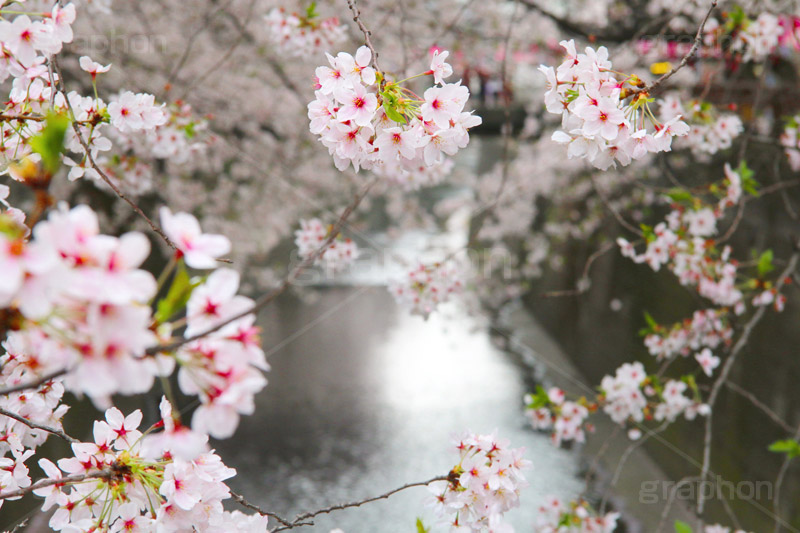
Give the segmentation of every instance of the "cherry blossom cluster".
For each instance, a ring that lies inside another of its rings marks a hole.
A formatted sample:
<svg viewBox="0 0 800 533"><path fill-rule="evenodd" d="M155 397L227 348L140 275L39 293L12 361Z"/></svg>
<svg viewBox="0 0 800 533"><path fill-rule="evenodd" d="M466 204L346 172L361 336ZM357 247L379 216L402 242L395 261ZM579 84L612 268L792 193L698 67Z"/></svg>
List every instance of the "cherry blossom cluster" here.
<svg viewBox="0 0 800 533"><path fill-rule="evenodd" d="M762 12L754 19L749 18L740 7L736 7L727 13L726 19L721 22L714 18L709 19L704 29L704 44L709 47L716 47L720 43L726 42L725 37L730 37L730 51L741 55L742 61L762 61L774 53L785 33L794 31L791 27L787 30L782 24L778 17L767 12Z"/></svg>
<svg viewBox="0 0 800 533"><path fill-rule="evenodd" d="M413 313L427 318L440 304L448 302L453 295L460 294L464 288L464 275L461 267L456 260L452 259L444 262L428 264L420 262L404 276L389 283L389 291L399 305Z"/></svg>
<svg viewBox="0 0 800 533"><path fill-rule="evenodd" d="M24 76L34 77L36 71L42 68L47 72L47 67L42 67L45 57L59 53L64 43L70 43L73 39L73 32L71 26L76 17L76 7L71 3L63 6L58 2L49 13L39 14L40 20L33 20L26 14L17 15L11 20L6 19L0 20L0 41L6 53L0 65L0 82L11 76L16 78Z"/></svg>
<svg viewBox="0 0 800 533"><path fill-rule="evenodd" d="M527 414L534 429L552 431L552 438L554 445L560 446L562 442L574 441L580 443L585 442L585 429L592 431L592 427L584 424L590 413L596 409L596 405L589 403L583 398L578 401L566 400L566 393L555 386L546 391L538 386L536 394L527 394L524 398Z"/></svg>
<svg viewBox="0 0 800 533"><path fill-rule="evenodd" d="M76 17L76 6L71 3L62 7L57 3L51 12L17 16L12 20L0 20L0 41L6 54L4 61L0 63L0 82L11 76L13 80L3 113L5 118L0 128L0 161L13 178L23 181L29 177L40 155L32 153L30 141L41 132L46 123L41 119L50 111L69 116L79 133L67 128L66 148L76 156L63 156L63 162L71 167L69 178L73 180L86 176L99 182L101 177L94 166L98 166L128 192L139 194L149 191L152 186L152 162L157 159L169 160L170 164L185 164L204 144L192 140L196 132L203 129L204 122L191 118L191 108L180 102L168 108L156 103L153 95L123 91L111 98L108 104L97 96L97 78L111 67L97 63L87 56L80 57L80 68L90 74L95 93L94 97L80 95L74 91L65 94L50 85L54 79L45 61L47 57L58 53L64 44L73 40L72 24ZM118 149L112 156L112 139ZM88 147L94 165L86 153ZM42 18L32 21L31 16Z"/></svg>
<svg viewBox="0 0 800 533"><path fill-rule="evenodd" d="M265 387L267 382L262 373L270 369L260 344L259 329L255 326L254 303L250 298L238 294L240 279L239 272L229 268L215 269L203 282L186 281L187 276L181 270L175 275L173 286L190 294L186 303L183 338L188 341L180 346L173 359L165 359L160 371L169 375L178 363L178 384L183 394L199 396L201 404L194 412L192 422L193 430L219 438L229 438L237 428L241 414L251 414L254 410L253 396ZM178 247L178 256L190 267L200 269L213 269L220 264L217 260L230 251L230 242L224 236L203 233L195 217L186 213L173 214L164 206L160 212L163 229ZM167 320L181 309L172 309L163 316L156 316L162 321L159 331L165 337L170 337L173 327Z"/></svg>
<svg viewBox="0 0 800 533"><path fill-rule="evenodd" d="M0 408L16 414L32 423L51 428L62 429L62 419L70 407L61 402L64 392L64 385L59 381L53 379L34 389L22 391L0 396ZM45 431L34 429L24 423L9 417L0 415L0 458L10 452L16 455L20 454L26 449L34 450L46 440L48 435ZM14 346L14 339L7 339L3 344L5 352L0 358L0 383L9 384L17 382L30 383L37 374L33 371L38 363L37 354L18 350ZM0 490L5 490L9 487L0 480Z"/></svg>
<svg viewBox="0 0 800 533"><path fill-rule="evenodd" d="M305 259L319 252L329 239L332 227L323 223L320 219L315 218L307 220L300 220L301 228L295 232L295 241L300 258ZM315 264L319 265L326 269L339 270L347 266L357 259L359 252L357 245L351 239L338 237L329 243L316 257Z"/></svg>
<svg viewBox="0 0 800 533"><path fill-rule="evenodd" d="M536 394L527 394L524 399L527 414L534 429L551 431L552 442L557 446L569 441L584 442L586 431L592 432L594 428L586 419L600 407L616 423L622 425L629 423L637 424L649 420L673 422L682 413L687 420L693 420L698 414L705 415L709 412L708 406L700 401L696 385L691 376L681 380L669 380L662 386L658 377L648 375L640 362L624 363L616 372L614 376L606 375L601 382L597 398L592 403L583 397L575 401L566 400L566 393L555 386L546 391L538 386ZM628 435L633 439L638 438L640 431L634 428ZM715 358L709 363L699 362L710 367L718 364L719 360ZM709 353L702 357L714 357Z"/></svg>
<svg viewBox="0 0 800 533"><path fill-rule="evenodd" d="M616 530L619 513L612 512L602 516L597 516L586 501L582 500L567 503L556 497L550 495L539 508L539 512L534 527L534 533L611 533Z"/></svg>
<svg viewBox="0 0 800 533"><path fill-rule="evenodd" d="M206 135L208 124L207 120L195 116L190 105L183 102L177 102L170 105L157 107L163 116L164 122L142 130L127 132L111 127L105 131L115 148L113 154L103 155L95 159L96 164L121 184L127 192L138 195L152 191L154 186L154 168L157 162L167 163L173 166L186 166L195 157L204 151L213 140L213 136ZM70 177L75 180L78 174L87 174L96 180L100 178L84 156L75 164L65 158L65 163L72 165ZM91 148L98 146L92 136ZM77 149L73 152L81 154L83 150ZM70 148L78 148L74 142Z"/></svg>
<svg viewBox="0 0 800 533"><path fill-rule="evenodd" d="M133 394L149 390L156 372L150 361L143 358L145 349L155 344L156 338L150 328L150 311L146 304L155 294L157 284L151 274L138 268L150 252L150 243L144 235L132 231L119 238L100 234L96 213L84 205L69 209L63 205L34 227L32 238L26 237L26 228L3 213L4 227L0 237L0 268L3 272L3 285L0 291L0 307L10 309L18 316L18 329L10 333L5 347L13 356L27 360L29 354L35 354L30 366L12 377L8 384L24 383L27 379L64 369L71 370L63 379L65 389L78 394L86 394L98 404L107 404L113 393Z"/></svg>
<svg viewBox="0 0 800 533"><path fill-rule="evenodd" d="M645 335L644 343L650 354L660 360L672 358L678 355L686 357L692 353L704 349L716 349L721 346L727 346L731 341L733 330L728 319L729 312L722 309L705 309L695 311L691 318L668 327L654 323Z"/></svg>
<svg viewBox="0 0 800 533"><path fill-rule="evenodd" d="M98 183L102 182L101 177L90 161L81 137L88 147L95 165L118 182L126 191L136 195L148 192L153 188L153 167L156 160L167 162L172 165L182 165L191 162L191 158L206 148L211 139L201 139L200 135L207 127L207 121L193 117L191 106L182 102L178 102L169 106L155 104L153 96L143 93L137 94L127 91L116 97L107 105L98 97L84 97L74 92L68 93L69 106L61 105L63 98L59 93L56 99L56 109L71 111L81 138L70 128L67 132L66 146L75 156L64 156L64 163L71 167L68 177L72 181L86 176ZM95 66L84 64L86 70L94 76L103 70L91 62Z"/></svg>
<svg viewBox="0 0 800 533"><path fill-rule="evenodd" d="M699 401L696 388L690 389L694 396L690 397L684 394L690 386L684 380L668 380L662 387L657 378L647 375L642 363L624 363L616 372L614 377L606 375L601 382L603 411L616 423L632 422L636 423L652 418L658 421L673 421L682 413L687 420L692 420L699 414L704 415L708 413L708 406ZM688 378L689 383L694 383Z"/></svg>
<svg viewBox="0 0 800 533"><path fill-rule="evenodd" d="M512 528L502 520L504 513L519 505L519 491L528 485L522 472L532 464L523 458L524 448L509 449L507 441L498 438L495 433L485 435L469 433L457 440L455 447L460 456L458 464L452 469L447 480L433 483L428 488L433 493L430 503L438 515L451 526L451 531L468 531L477 533L483 531L510 532Z"/></svg>
<svg viewBox="0 0 800 533"><path fill-rule="evenodd" d="M645 237L647 247L644 253L637 254L634 246L624 238L617 239L623 255L639 263L645 263L656 271L665 265L675 274L682 285L696 287L700 295L721 306L738 307L739 312L743 311L742 304L743 295L737 283L738 263L730 257L731 249L726 245L720 252L709 239L717 233L717 223L725 213L726 208L739 202L745 185L740 174L726 165L725 169L724 192L715 206L696 202L692 196L677 192L669 198L674 208L666 217L666 221L660 223L651 229L646 228Z"/></svg>
<svg viewBox="0 0 800 533"><path fill-rule="evenodd" d="M176 361L181 367L178 376L182 391L201 397L201 405L194 413L195 428L215 436L228 436L236 429L239 413L252 413L252 396L267 384L260 371L268 370L252 315L245 312L253 307L253 301L237 294L240 275L231 269L217 269L203 282L190 283L177 274L172 288L190 296L186 305L185 338L215 330L201 339L183 345L173 357L163 355L152 357L145 354L161 339L169 341L173 327L168 320L182 309L159 306L159 313L153 318L148 304L158 291L154 276L138 268L150 252L149 242L141 233L128 233L119 238L100 234L96 213L84 205L69 209L63 205L34 227L32 238L27 238L26 228L10 214L3 212L0 236L0 268L4 272L0 303L12 315L15 328L4 343L8 364L3 367L7 385L28 383L52 371L67 370L62 387L58 382L36 392L4 398L2 403L18 408L23 400L30 406L20 410L32 419L52 420L55 426L65 410L57 405L64 389L89 396L97 405L109 405L111 395L140 393L151 389L155 376L171 374ZM166 233L176 242L182 262L194 268L215 268L217 258L228 252L231 244L223 236L203 234L195 217L185 213L173 214L164 207L161 220Z"/></svg>
<svg viewBox="0 0 800 533"><path fill-rule="evenodd" d="M632 75L620 80L616 78L605 47L597 48L587 47L584 53L577 53L574 40L560 42L566 53L566 59L556 68L541 65L540 69L546 78L547 90L544 97L546 111L562 116L562 129L553 133L552 140L568 146L568 158L585 158L594 166L604 170L619 163L624 166L651 153L670 151L673 137L686 135L690 127L677 116L663 123L657 120L649 108L650 98L643 88L644 84L638 77ZM647 122L652 122L653 130L647 130Z"/></svg>
<svg viewBox="0 0 800 533"><path fill-rule="evenodd" d="M785 154L793 171L800 171L800 115L796 115L787 121L786 125L780 137L780 142L784 149Z"/></svg>
<svg viewBox="0 0 800 533"><path fill-rule="evenodd" d="M185 344L178 349L175 359L179 366L178 383L183 394L198 396L202 404L193 412L192 428L220 439L232 436L238 426L240 414L251 415L254 410L254 396L268 384L262 373L270 370L260 343L259 330L254 324L256 316L249 314L230 322L231 319L253 309L254 302L249 298L237 294L239 286L239 274L234 269L222 268L215 271L200 285L193 290L186 307L187 326L183 333L186 339L224 325L201 338Z"/></svg>
<svg viewBox="0 0 800 533"><path fill-rule="evenodd" d="M235 470L226 467L218 456L208 450L205 435L194 434L173 419L171 404L163 399L161 405L163 419L158 425L164 430L156 433L152 427L143 434L139 429L143 414L137 410L126 417L114 407L105 411L105 420L94 422L93 442L72 443L73 457L59 459L56 464L47 459L40 459L39 464L52 484L33 490L34 494L44 498L43 511L56 508L48 524L55 531L102 531L121 532L144 531L205 531L222 533L228 531L267 532L267 518L259 515L247 516L237 511L231 512L223 510L223 501L231 497L225 481L235 475ZM81 476L86 479L66 481Z"/></svg>
<svg viewBox="0 0 800 533"><path fill-rule="evenodd" d="M690 128L687 135L676 141L676 148L688 148L697 154L713 154L731 147L733 140L743 132L743 124L738 115L731 113L717 113L711 104L697 100L690 101L687 106L690 110L688 114L680 98L674 94L665 95L660 108L660 118L664 123L679 117L683 117L689 122Z"/></svg>
<svg viewBox="0 0 800 533"><path fill-rule="evenodd" d="M307 106L311 132L320 136L320 140L329 150L338 169L343 170L352 164L354 168L374 169L395 181L414 183L426 180L414 176L419 169L437 165L448 155L453 155L469 143L468 130L480 124L482 119L464 110L470 91L459 83L445 83L443 79L452 74L452 67L445 62L448 52L435 52L429 71L414 77L433 75L435 85L425 90L422 98L400 84L406 80L392 81L369 65L373 56L367 47L360 47L355 56L342 52L335 57L328 55L329 65L316 68L316 99Z"/></svg>
<svg viewBox="0 0 800 533"><path fill-rule="evenodd" d="M313 3L304 14L288 13L282 8L274 8L265 18L268 33L271 43L283 54L293 57L307 57L311 55L326 51L340 44L346 37L346 29L336 16L320 20Z"/></svg>

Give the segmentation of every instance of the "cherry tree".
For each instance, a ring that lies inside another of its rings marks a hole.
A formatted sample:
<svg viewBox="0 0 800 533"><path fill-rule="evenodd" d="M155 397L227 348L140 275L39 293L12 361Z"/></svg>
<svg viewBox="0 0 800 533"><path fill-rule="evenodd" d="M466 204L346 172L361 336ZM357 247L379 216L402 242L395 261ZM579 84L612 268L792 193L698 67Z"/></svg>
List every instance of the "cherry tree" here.
<svg viewBox="0 0 800 533"><path fill-rule="evenodd" d="M574 396L557 387L540 386L523 399L533 429L550 432L556 447L592 439L592 418L606 416L632 439L631 451L673 424L703 421L698 481L712 479L713 432L720 397L758 324L786 309L800 257L796 234L782 256L761 248L750 260L730 242L746 218L745 205L780 194L789 217L798 219L789 194L800 182L780 177L800 167L797 110L765 106L763 93L772 81L797 73L799 12L781 2L696 0L621 3L593 0L567 0L563 14L536 0L408 2L342 0L341 5L268 1L199 2L196 10L177 2L142 3L27 0L0 5L0 79L9 95L0 119L4 180L0 186L0 307L4 338L0 360L0 506L32 494L41 499L54 531L282 531L309 524L317 515L368 503L414 487L427 486L442 529L453 531L511 531L503 516L518 504L530 461L497 434L466 433L454 439L453 467L428 481L414 482L363 500L324 507L289 518L250 503L225 483L236 474L212 448L208 440L231 438L267 383L268 367L255 317L312 267L335 273L357 262L363 239L356 242L373 199L382 197L393 228L434 227L458 210L468 210L473 221L464 248L434 261L416 261L387 288L405 311L427 317L451 299L473 296L490 313L528 293L547 270L559 271L570 242L594 247L570 289L545 292L548 298L575 298L592 291L592 265L611 253L673 279L698 302L691 316L671 325L647 315L641 343L652 359L611 368L591 395ZM622 515L584 497L568 502L553 498L543 503L535 532L614 531ZM497 164L486 173L467 172L454 163L486 119L476 107L498 118L502 149ZM778 494L793 458L800 454L799 432L747 391L740 392L780 424L786 435L770 449L786 455L774 485ZM69 399L86 396L99 411L90 442L70 435ZM147 392L161 396L158 423L144 428L142 410L122 413L114 399ZM693 505L697 523L661 524L679 531L730 532L727 525L712 524L702 490ZM716 86L752 79L755 96L746 108L732 95L715 95ZM754 144L776 149L774 182L767 186L764 163L750 161ZM428 207L420 190L446 183L462 190ZM262 266L288 239L297 246L289 267ZM68 441L71 453L55 459L37 456L49 437ZM504 257L503 272L463 258L475 249ZM777 493L772 511L776 531L790 526ZM178 394L196 399L191 417L177 412ZM137 41L135 23L148 31ZM729 525L741 528L731 510Z"/></svg>

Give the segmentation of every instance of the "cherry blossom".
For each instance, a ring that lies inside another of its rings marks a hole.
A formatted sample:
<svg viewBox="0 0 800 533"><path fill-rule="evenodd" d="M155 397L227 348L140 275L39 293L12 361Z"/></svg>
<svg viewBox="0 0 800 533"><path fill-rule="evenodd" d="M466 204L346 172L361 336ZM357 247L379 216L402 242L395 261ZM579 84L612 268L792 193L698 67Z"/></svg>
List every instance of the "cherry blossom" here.
<svg viewBox="0 0 800 533"><path fill-rule="evenodd" d="M451 526L451 531L481 531L485 528L494 531L505 531L509 528L503 521L503 513L519 505L519 491L528 485L521 471L530 467L531 463L523 458L524 448L508 449L508 441L500 440L494 433L486 435L467 433L455 442L455 447L460 456L459 463L451 470L451 480L432 483L429 488L433 495L428 502L443 520Z"/></svg>
<svg viewBox="0 0 800 533"><path fill-rule="evenodd" d="M418 314L424 317L428 316L442 303L449 301L452 295L458 294L464 290L463 274L455 259L444 263L438 263L428 264L420 263L403 277L391 282L389 286L389 291L400 305L410 310L411 314Z"/></svg>
<svg viewBox="0 0 800 533"><path fill-rule="evenodd" d="M567 54L566 60L556 68L541 65L540 70L545 77L547 89L544 100L547 111L562 116L562 129L553 133L552 140L561 144L566 144L568 157L585 158L596 167L605 170L619 163L624 166L651 153L670 151L673 137L687 135L689 127L679 119L662 123L656 120L650 111L648 95L637 90L641 85L639 78L632 75L620 81L614 77L611 63L608 59L608 51L605 47L593 48L588 46L583 54L577 54L574 41L563 41L559 44L564 48ZM647 131L646 121L653 121L654 131ZM624 103L630 95L630 103Z"/></svg>
<svg viewBox="0 0 800 533"><path fill-rule="evenodd" d="M308 220L300 220L301 228L295 232L295 243L298 248L298 254L303 260L318 252L315 263L331 270L339 270L350 264L357 259L359 252L357 245L351 239L337 237L321 250L329 238L331 227L324 224L317 218Z"/></svg>
<svg viewBox="0 0 800 533"><path fill-rule="evenodd" d="M307 104L311 130L328 149L338 170L343 170L352 165L355 170L364 168L401 181L405 175L417 173L417 169L440 166L446 155L453 155L469 143L468 130L480 124L482 119L464 110L470 91L459 82L436 85L425 90L422 100L398 82L388 80L380 73L382 81L378 81L378 75L370 64L372 52L366 47L360 47L355 56L342 52L335 57L327 55L329 66L317 67L315 100ZM435 58L430 73L435 74L439 83L449 67L443 62L445 53Z"/></svg>
<svg viewBox="0 0 800 533"><path fill-rule="evenodd" d="M186 264L192 268L205 269L215 268L218 264L216 260L230 251L230 241L222 235L203 233L197 220L193 215L186 213L177 213L173 215L169 208L164 206L159 211L162 224L165 232L175 243L181 253Z"/></svg>

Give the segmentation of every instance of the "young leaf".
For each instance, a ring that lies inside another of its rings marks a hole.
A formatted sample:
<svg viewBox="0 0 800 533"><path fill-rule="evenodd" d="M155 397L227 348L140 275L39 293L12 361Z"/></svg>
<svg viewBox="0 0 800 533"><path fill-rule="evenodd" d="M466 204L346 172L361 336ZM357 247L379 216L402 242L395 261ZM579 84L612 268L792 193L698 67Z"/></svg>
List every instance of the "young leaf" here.
<svg viewBox="0 0 800 533"><path fill-rule="evenodd" d="M317 3L318 2L314 1L306 8L306 19L310 20L311 19L315 18L319 15L316 8L317 8Z"/></svg>
<svg viewBox="0 0 800 533"><path fill-rule="evenodd" d="M421 519L417 517L416 524L417 533L429 533L430 530L426 528L425 527Z"/></svg>
<svg viewBox="0 0 800 533"><path fill-rule="evenodd" d="M678 188L673 188L666 194L674 203L685 204L690 204L693 202L694 198L690 192L684 189Z"/></svg>
<svg viewBox="0 0 800 533"><path fill-rule="evenodd" d="M405 117L399 112L398 112L396 108L391 105L388 99L383 100L383 107L385 111L388 118L395 122L401 123L405 123L406 121Z"/></svg>
<svg viewBox="0 0 800 533"><path fill-rule="evenodd" d="M154 318L158 324L166 322L186 305L190 297L192 292L202 281L201 279L191 280L182 261L175 274L169 290L166 296L158 302L156 312Z"/></svg>
<svg viewBox="0 0 800 533"><path fill-rule="evenodd" d="M46 118L44 127L40 133L30 139L29 143L33 151L41 156L44 169L52 176L57 172L61 164L61 154L63 150L66 131L70 123L70 119L65 114L49 113Z"/></svg>
<svg viewBox="0 0 800 533"><path fill-rule="evenodd" d="M800 443L790 439L777 441L768 446L769 451L777 453L784 453L788 454L789 458L792 459L800 456Z"/></svg>
<svg viewBox="0 0 800 533"><path fill-rule="evenodd" d="M692 527L688 524L680 520L676 520L674 524L675 533L693 533Z"/></svg>
<svg viewBox="0 0 800 533"><path fill-rule="evenodd" d="M761 254L758 260L757 266L759 277L762 277L775 269L772 263L774 255L772 250L768 249Z"/></svg>

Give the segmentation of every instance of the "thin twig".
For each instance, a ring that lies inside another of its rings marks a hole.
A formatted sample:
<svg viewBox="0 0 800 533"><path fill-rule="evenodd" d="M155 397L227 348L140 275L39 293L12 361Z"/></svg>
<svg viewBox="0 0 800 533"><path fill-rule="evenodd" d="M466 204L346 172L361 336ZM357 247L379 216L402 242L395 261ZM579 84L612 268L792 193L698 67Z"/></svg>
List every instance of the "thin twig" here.
<svg viewBox="0 0 800 533"><path fill-rule="evenodd" d="M786 474L793 457L789 454L786 454L776 479L773 502L773 508L776 521L774 531L774 533L780 533L781 526L783 521L780 518L780 491ZM796 441L800 438L800 425L795 432L792 438Z"/></svg>
<svg viewBox="0 0 800 533"><path fill-rule="evenodd" d="M592 183L601 201L621 225L630 231L640 236L643 235L642 231L625 220L622 216L610 203L608 198L597 182L595 175L593 174L591 178Z"/></svg>
<svg viewBox="0 0 800 533"><path fill-rule="evenodd" d="M17 414L0 407L0 415L11 418L33 429L41 430L57 436L71 443L80 442L79 440L67 435L64 431L51 427L30 421Z"/></svg>
<svg viewBox="0 0 800 533"><path fill-rule="evenodd" d="M739 386L739 385L729 381L724 384L733 391L747 399L756 407L766 414L771 419L778 425L788 433L792 433L794 429L777 415L777 414L757 398L755 395Z"/></svg>
<svg viewBox="0 0 800 533"><path fill-rule="evenodd" d="M287 525L283 525L272 529L270 533L294 528L303 525L308 525L300 523L322 514L327 514L336 511L354 507L358 507L365 504L387 498L397 493L410 488L422 486L426 486L434 482L439 481L447 480L449 476L438 476L426 481L409 483L377 496L370 497L362 500L352 502L342 503L321 509L312 512L308 512L297 515L291 523Z"/></svg>
<svg viewBox="0 0 800 533"><path fill-rule="evenodd" d="M615 248L615 243L611 242L606 242L597 250L590 255L585 265L581 276L575 288L571 289L541 293L538 297L547 298L551 298L571 296L578 296L585 293L590 289L591 285L589 276L592 265L602 256Z"/></svg>
<svg viewBox="0 0 800 533"><path fill-rule="evenodd" d="M746 324L738 340L732 349L722 368L718 377L714 383L707 403L711 409L706 417L703 456L700 479L704 481L708 475L710 467L712 434L713 408L717 398L731 371L734 364L748 342L753 330L762 319L766 312L768 306L761 306ZM785 284L787 278L796 270L800 255L800 251L796 251L789 260L787 266L782 272L775 286L776 293L779 293ZM703 491L699 491L697 510L698 516L703 514L705 499Z"/></svg>
<svg viewBox="0 0 800 533"><path fill-rule="evenodd" d="M268 511L266 511L255 505L249 502L241 495L232 491L230 494L234 501L235 501L244 507L254 511L264 516L272 517L282 524L282 525L289 526L292 524L288 520L283 518L275 513Z"/></svg>
<svg viewBox="0 0 800 533"><path fill-rule="evenodd" d="M49 373L34 381L7 387L0 390L0 396L37 388L56 378L65 374L70 370L65 368L60 370Z"/></svg>
<svg viewBox="0 0 800 533"><path fill-rule="evenodd" d="M692 476L690 477L685 477L678 481L671 489L665 506L663 510L655 533L661 533L663 526L666 522L667 517L676 497L678 491L682 486L700 479L696 476Z"/></svg>
<svg viewBox="0 0 800 533"><path fill-rule="evenodd" d="M650 93L659 87L689 63L690 60L694 57L702 43L703 37L703 33L705 26L718 4L718 0L713 0L709 9L699 27L692 46L685 56L681 60L677 67L664 74L651 84L633 93L636 94L645 92Z"/></svg>
<svg viewBox="0 0 800 533"><path fill-rule="evenodd" d="M365 44L371 52L372 65L377 71L382 72L378 64L378 54L371 41L371 32L365 25L361 19L361 12L357 5L356 0L346 0L349 8L353 14L353 20L364 35L365 40Z"/></svg>
<svg viewBox="0 0 800 533"><path fill-rule="evenodd" d="M622 471L630 456L634 451L645 444L649 438L662 432L667 428L670 422L667 421L657 428L653 430L648 430L647 433L638 440L631 443L622 454L618 463L611 481L605 491L599 508L600 514L604 514L611 493L611 489L615 487L621 475Z"/></svg>
<svg viewBox="0 0 800 533"><path fill-rule="evenodd" d="M113 475L110 471L102 470L88 472L83 474L75 474L55 479L51 478L43 478L27 487L17 489L0 493L0 500L12 499L24 496L36 490L50 486L77 483L93 479L109 478Z"/></svg>

